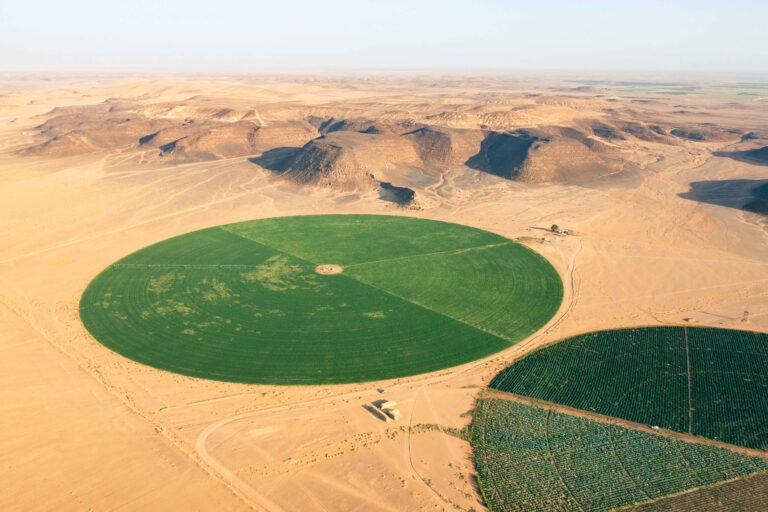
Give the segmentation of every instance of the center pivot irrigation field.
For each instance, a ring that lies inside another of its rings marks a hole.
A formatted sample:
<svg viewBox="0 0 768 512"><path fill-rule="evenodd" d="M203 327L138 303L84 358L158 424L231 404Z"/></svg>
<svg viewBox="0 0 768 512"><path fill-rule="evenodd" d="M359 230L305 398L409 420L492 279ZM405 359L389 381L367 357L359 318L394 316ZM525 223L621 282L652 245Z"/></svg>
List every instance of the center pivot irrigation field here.
<svg viewBox="0 0 768 512"><path fill-rule="evenodd" d="M537 351L510 366L496 377L491 384L492 388L659 427L756 449L768 449L768 334L722 329L682 327L650 327L596 332L574 337Z"/></svg>
<svg viewBox="0 0 768 512"><path fill-rule="evenodd" d="M186 375L235 382L278 384L313 384L356 382L407 376L450 367L495 353L533 334L555 314L562 300L562 282L553 267L535 252L498 235L460 225L404 217L357 215L329 215L266 219L211 228L176 237L145 248L106 268L87 288L81 300L80 313L85 326L102 344L136 361Z"/></svg>
<svg viewBox="0 0 768 512"><path fill-rule="evenodd" d="M480 400L474 412L471 433L473 456L484 501L493 512L604 511L644 503L642 510L670 510L667 500L653 501L665 497L680 507L675 510L719 510L733 483L728 480L753 474L755 478L763 478L768 466L768 460L735 453L727 449L682 441L560 413L507 400L490 398ZM731 510L760 511L768 501L764 494L735 497L742 505ZM687 500L673 495L687 490L704 487L691 503L715 503L713 508L688 508ZM746 482L738 488L765 491Z"/></svg>
<svg viewBox="0 0 768 512"><path fill-rule="evenodd" d="M637 506L637 510L765 510L768 505L768 457L751 457L723 448L709 446L704 439L686 436L687 441L670 439L662 435L613 424L618 420L595 415L591 419L554 411L557 405L523 404L512 393L627 420L758 449L768 449L768 334L732 330L683 327L651 327L594 332L570 338L539 350L512 364L495 377L490 387L503 392L481 398L474 413L471 434L474 460L485 502L492 511L598 511Z"/></svg>

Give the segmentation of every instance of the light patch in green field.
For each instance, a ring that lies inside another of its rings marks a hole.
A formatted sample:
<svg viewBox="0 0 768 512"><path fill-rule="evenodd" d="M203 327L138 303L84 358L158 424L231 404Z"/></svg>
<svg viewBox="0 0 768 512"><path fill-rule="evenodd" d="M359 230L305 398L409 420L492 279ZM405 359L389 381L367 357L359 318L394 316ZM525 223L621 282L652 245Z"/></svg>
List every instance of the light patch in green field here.
<svg viewBox="0 0 768 512"><path fill-rule="evenodd" d="M203 288L199 288L203 299L208 302L216 302L228 299L232 297L232 292L226 283L214 277L209 281L207 278L202 281Z"/></svg>
<svg viewBox="0 0 768 512"><path fill-rule="evenodd" d="M96 304L95 305L100 307L104 309L108 309L114 304L118 304L113 302L111 299L112 297L112 293L110 292L105 292L100 301L96 302Z"/></svg>
<svg viewBox="0 0 768 512"><path fill-rule="evenodd" d="M186 328L181 331L181 333L187 335L193 335L195 334L195 330L190 328Z"/></svg>
<svg viewBox="0 0 768 512"><path fill-rule="evenodd" d="M176 300L171 299L155 303L154 306L155 311L161 316L171 313L176 313L185 316L190 315L194 310L184 303Z"/></svg>
<svg viewBox="0 0 768 512"><path fill-rule="evenodd" d="M364 311L363 316L370 318L377 319L387 318L385 312L381 311L376 311L372 312L365 312Z"/></svg>
<svg viewBox="0 0 768 512"><path fill-rule="evenodd" d="M158 295L162 293L169 291L173 286L174 282L177 278L176 273L170 272L150 279L148 285L148 290L153 293ZM177 277L183 277L182 275Z"/></svg>
<svg viewBox="0 0 768 512"><path fill-rule="evenodd" d="M302 287L314 287L318 286L315 275L306 273L304 268L300 265L290 263L289 259L285 256L280 255L276 255L267 259L265 263L257 267L253 270L241 274L242 279L247 282L253 282L258 283L265 288L269 290L279 292L296 289Z"/></svg>
<svg viewBox="0 0 768 512"><path fill-rule="evenodd" d="M254 311L253 316L254 318L271 317L281 317L285 316L285 312L279 309L269 308L260 308L254 305L250 305L245 308Z"/></svg>

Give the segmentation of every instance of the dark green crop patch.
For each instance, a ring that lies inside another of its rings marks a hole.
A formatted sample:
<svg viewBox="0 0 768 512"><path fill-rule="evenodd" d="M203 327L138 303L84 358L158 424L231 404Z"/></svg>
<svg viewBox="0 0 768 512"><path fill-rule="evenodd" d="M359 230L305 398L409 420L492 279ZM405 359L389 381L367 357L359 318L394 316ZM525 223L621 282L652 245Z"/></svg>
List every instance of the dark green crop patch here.
<svg viewBox="0 0 768 512"><path fill-rule="evenodd" d="M768 334L735 330L669 326L600 331L577 336L537 351L508 367L493 380L491 387L497 389L637 422L752 448L768 450Z"/></svg>

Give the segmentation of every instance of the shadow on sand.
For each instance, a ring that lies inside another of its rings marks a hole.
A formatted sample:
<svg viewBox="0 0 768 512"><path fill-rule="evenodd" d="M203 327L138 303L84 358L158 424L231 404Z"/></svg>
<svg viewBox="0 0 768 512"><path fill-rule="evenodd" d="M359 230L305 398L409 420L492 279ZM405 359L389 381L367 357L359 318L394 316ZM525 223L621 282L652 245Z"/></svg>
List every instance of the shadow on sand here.
<svg viewBox="0 0 768 512"><path fill-rule="evenodd" d="M718 151L711 153L715 156L728 158L742 162L758 165L768 166L768 146L765 147L743 151Z"/></svg>
<svg viewBox="0 0 768 512"><path fill-rule="evenodd" d="M513 134L509 133L497 133L493 132L487 134L480 146L480 151L465 162L466 166L472 169L509 179L513 178L519 171L528 156L528 151L537 139L537 137L521 132Z"/></svg>
<svg viewBox="0 0 768 512"><path fill-rule="evenodd" d="M679 197L690 200L738 209L749 212L768 215L768 179L735 179L731 180L702 181L689 183L690 191L679 194Z"/></svg>
<svg viewBox="0 0 768 512"><path fill-rule="evenodd" d="M285 170L289 164L292 157L302 148L294 147L279 147L264 152L260 156L247 159L251 162L268 170L281 172Z"/></svg>
<svg viewBox="0 0 768 512"><path fill-rule="evenodd" d="M388 418L378 407L375 402L372 404L364 404L361 406L375 417L381 421L386 422Z"/></svg>
<svg viewBox="0 0 768 512"><path fill-rule="evenodd" d="M396 186L388 182L380 182L379 195L380 199L394 203L403 206L411 204L415 197L415 191L409 188Z"/></svg>

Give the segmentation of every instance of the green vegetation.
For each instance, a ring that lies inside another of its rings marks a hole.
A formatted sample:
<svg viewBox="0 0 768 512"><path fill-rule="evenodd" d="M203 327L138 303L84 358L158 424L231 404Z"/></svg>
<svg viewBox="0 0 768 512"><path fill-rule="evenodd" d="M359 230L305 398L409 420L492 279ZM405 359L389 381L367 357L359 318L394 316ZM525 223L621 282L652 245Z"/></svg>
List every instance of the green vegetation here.
<svg viewBox="0 0 768 512"><path fill-rule="evenodd" d="M552 266L536 253L505 238L487 232L454 224L403 217L352 215L331 215L268 219L206 229L176 237L138 251L107 268L86 289L79 308L84 325L101 343L125 356L148 365L191 376L236 382L282 384L310 384L358 382L412 375L457 365L495 353L528 336L547 322L557 310L562 298L562 283ZM322 275L314 271L319 264L343 264L342 274Z"/></svg>
<svg viewBox="0 0 768 512"><path fill-rule="evenodd" d="M656 435L576 417L501 399L481 399L474 413L471 432L474 462L485 503L494 511L601 511L648 501L686 490L762 471L768 470L768 462L762 459L737 454L725 449L675 440Z"/></svg>
<svg viewBox="0 0 768 512"><path fill-rule="evenodd" d="M768 510L768 474L763 472L754 474L740 479L722 483L700 489L687 493L663 498L657 501L639 505L630 509L634 512L700 512L707 511L730 512L747 512Z"/></svg>
<svg viewBox="0 0 768 512"><path fill-rule="evenodd" d="M471 439L483 496L491 510L605 510L636 505L638 510L707 510L727 506L726 510L756 510L764 508L768 461L734 453L729 450L668 439L664 437L500 399L481 399L474 414ZM767 334L708 328L658 327L595 332L573 337L533 353L505 369L490 383L492 388L642 423L754 448L768 448L768 338ZM689 489L698 489L690 494L671 496ZM724 481L755 474L743 480Z"/></svg>
<svg viewBox="0 0 768 512"><path fill-rule="evenodd" d="M224 226L223 229L268 246L284 253L319 264L328 263L340 264L344 266L371 261L399 259L422 254L457 250L507 242L506 238L485 231L454 224L403 217L368 215L326 215L322 216L301 216L266 219Z"/></svg>
<svg viewBox="0 0 768 512"><path fill-rule="evenodd" d="M710 328L654 327L596 332L574 337L538 351L513 364L498 375L491 384L493 388L637 422L753 448L767 449L768 443L768 334Z"/></svg>
<svg viewBox="0 0 768 512"><path fill-rule="evenodd" d="M540 270L549 265L544 258L523 246L508 240L502 243L444 253L413 256L401 260L366 263L348 266L344 272L360 281L489 333L511 342L519 341L537 330L556 312L561 300L561 283L557 273Z"/></svg>

